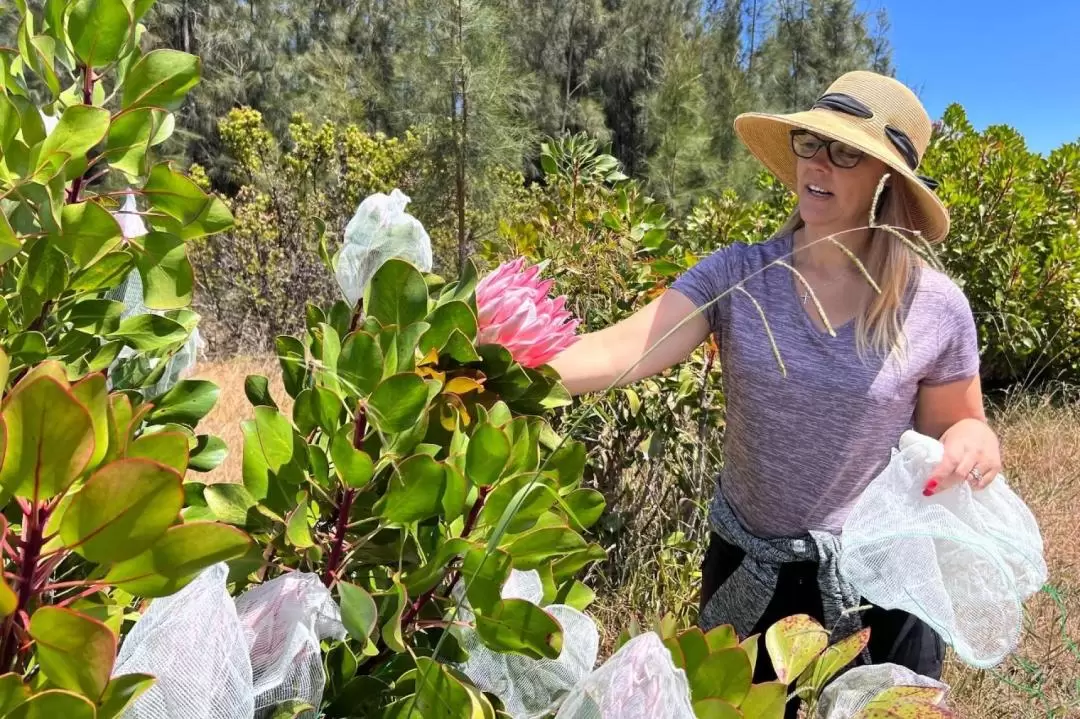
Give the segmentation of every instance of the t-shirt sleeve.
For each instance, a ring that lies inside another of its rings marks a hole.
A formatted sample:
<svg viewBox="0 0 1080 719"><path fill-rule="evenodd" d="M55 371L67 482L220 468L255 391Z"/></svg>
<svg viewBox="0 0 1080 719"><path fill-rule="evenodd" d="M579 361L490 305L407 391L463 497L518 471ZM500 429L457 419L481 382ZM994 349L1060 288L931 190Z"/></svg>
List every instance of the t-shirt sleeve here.
<svg viewBox="0 0 1080 719"><path fill-rule="evenodd" d="M724 293L729 290L736 281L734 267L738 260L741 245L736 244L714 252L699 262L682 275L672 284L671 289L687 297L697 308L702 308L712 332L721 334L721 308L727 298Z"/></svg>
<svg viewBox="0 0 1080 719"><path fill-rule="evenodd" d="M938 332L938 352L936 358L929 368L923 382L929 385L939 385L972 378L979 374L980 363L977 331L972 311L967 299L958 287L951 285L942 300L940 322Z"/></svg>

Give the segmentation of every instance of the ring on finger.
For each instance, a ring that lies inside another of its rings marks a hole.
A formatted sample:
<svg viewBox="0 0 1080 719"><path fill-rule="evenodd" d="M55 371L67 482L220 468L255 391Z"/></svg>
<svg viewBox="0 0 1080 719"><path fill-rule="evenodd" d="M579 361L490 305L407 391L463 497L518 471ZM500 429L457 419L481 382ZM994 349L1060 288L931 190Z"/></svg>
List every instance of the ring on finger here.
<svg viewBox="0 0 1080 719"><path fill-rule="evenodd" d="M968 476L973 480L973 483L977 484L981 483L983 478L983 474L981 470L977 467L973 467L970 471Z"/></svg>

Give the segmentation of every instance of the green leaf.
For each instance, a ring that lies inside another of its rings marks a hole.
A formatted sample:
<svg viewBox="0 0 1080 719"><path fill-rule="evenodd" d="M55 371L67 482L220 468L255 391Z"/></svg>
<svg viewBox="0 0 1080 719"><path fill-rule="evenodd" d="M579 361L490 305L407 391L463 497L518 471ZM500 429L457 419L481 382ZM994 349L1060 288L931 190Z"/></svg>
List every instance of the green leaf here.
<svg viewBox="0 0 1080 719"><path fill-rule="evenodd" d="M71 387L72 394L87 410L91 418L91 423L94 436L94 451L86 468L89 470L96 469L106 455L108 448L108 392L106 380L104 374L93 374L85 377Z"/></svg>
<svg viewBox="0 0 1080 719"><path fill-rule="evenodd" d="M112 719L121 715L127 707L153 685L156 680L153 676L146 674L126 674L111 679L101 700L97 713L97 719Z"/></svg>
<svg viewBox="0 0 1080 719"><path fill-rule="evenodd" d="M244 485L229 483L216 483L208 486L203 490L203 496L207 505L219 520L230 524L242 526L246 524L248 511L258 503Z"/></svg>
<svg viewBox="0 0 1080 719"><path fill-rule="evenodd" d="M116 249L123 239L121 228L113 214L96 202L86 201L80 203L64 205L61 214L61 232L56 241L56 246L71 258L79 268L86 267L102 259L107 254Z"/></svg>
<svg viewBox="0 0 1080 719"><path fill-rule="evenodd" d="M190 332L176 321L160 315L150 314L140 314L131 316L121 321L120 325L116 331L105 336L111 339L120 339L133 348L140 351L152 351L161 349L181 343L187 339Z"/></svg>
<svg viewBox="0 0 1080 719"><path fill-rule="evenodd" d="M753 672L746 652L739 648L733 648L711 653L697 667L689 677L692 697L695 702L709 698L717 698L737 706L741 703L750 690Z"/></svg>
<svg viewBox="0 0 1080 719"><path fill-rule="evenodd" d="M305 446L302 438L298 436L289 420L279 412L269 407L262 406L254 408L254 419L240 423L244 437L243 456L243 471L244 485L256 500L265 500L276 482L280 481L292 485L299 484L303 478L302 459L297 451Z"/></svg>
<svg viewBox="0 0 1080 719"><path fill-rule="evenodd" d="M391 478L385 493L375 506L375 511L387 521L402 524L420 521L439 515L442 508L442 499L446 484L446 475L444 466L429 456L420 454L409 457L398 466Z"/></svg>
<svg viewBox="0 0 1080 719"><path fill-rule="evenodd" d="M569 580L560 587L557 593L553 603L563 604L571 607L583 612L594 602L596 596L594 591L578 580Z"/></svg>
<svg viewBox="0 0 1080 719"><path fill-rule="evenodd" d="M151 232L135 241L144 249L134 257L144 287L144 303L150 310L167 310L183 308L191 304L194 281L193 269L187 256L185 241L176 235L162 232Z"/></svg>
<svg viewBox="0 0 1080 719"><path fill-rule="evenodd" d="M18 597L14 591L9 585L6 578L0 576L0 618L5 618L14 613L17 608L18 602Z"/></svg>
<svg viewBox="0 0 1080 719"><path fill-rule="evenodd" d="M16 256L21 252L23 245L22 241L16 234L4 213L0 211L0 265L3 265ZM0 150L0 156L2 156L2 150Z"/></svg>
<svg viewBox="0 0 1080 719"><path fill-rule="evenodd" d="M781 620L770 626L765 635L766 647L778 679L785 684L790 684L824 651L828 643L828 633L821 625L807 615L796 615Z"/></svg>
<svg viewBox="0 0 1080 719"><path fill-rule="evenodd" d="M130 10L124 0L75 0L71 7L68 23L68 35L75 53L84 65L93 68L107 65L119 59L122 50L127 41L133 20Z"/></svg>
<svg viewBox="0 0 1080 719"><path fill-rule="evenodd" d="M336 474L345 486L356 489L360 489L367 485L373 475L373 463L371 458L365 451L353 447L353 437L354 425L348 424L341 428L333 437L330 447L330 452Z"/></svg>
<svg viewBox="0 0 1080 719"><path fill-rule="evenodd" d="M248 375L245 379L244 388L246 397L253 406L267 406L278 410L278 406L271 395L269 387L269 381L267 377L262 375Z"/></svg>
<svg viewBox="0 0 1080 719"><path fill-rule="evenodd" d="M416 661L417 669L405 675L402 680L414 679L416 688L415 695L403 698L386 709L386 719L485 719L494 716L494 712L482 696L471 693L467 684L458 679L450 669L426 657L417 656ZM489 712L484 711L485 704Z"/></svg>
<svg viewBox="0 0 1080 719"><path fill-rule="evenodd" d="M286 392L290 397L295 398L304 388L307 376L306 354L303 344L296 338L289 336L280 336L275 339L276 350L282 370L283 381Z"/></svg>
<svg viewBox="0 0 1080 719"><path fill-rule="evenodd" d="M317 428L322 430L326 435L333 435L338 426L344 408L339 397L332 391L323 387L318 386L305 389L296 397L293 409L293 417L296 427L302 435L308 435Z"/></svg>
<svg viewBox="0 0 1080 719"><path fill-rule="evenodd" d="M856 659L867 645L870 638L870 628L864 629L826 648L799 677L797 688L810 687L812 692L816 694L826 686L828 682Z"/></svg>
<svg viewBox="0 0 1080 719"><path fill-rule="evenodd" d="M366 642L377 624L378 620L378 611L375 603L369 593L359 586L345 582L340 582L336 585L339 595L342 618L342 622L350 636L357 641Z"/></svg>
<svg viewBox="0 0 1080 719"><path fill-rule="evenodd" d="M0 676L0 715L5 717L15 708L27 700L30 696L30 688L24 684L20 675L13 673L8 673Z"/></svg>
<svg viewBox="0 0 1080 719"><path fill-rule="evenodd" d="M99 261L79 272L74 275L69 284L69 289L78 292L95 292L111 288L121 283L134 266L134 258L129 252L112 252L107 254Z"/></svg>
<svg viewBox="0 0 1080 719"><path fill-rule="evenodd" d="M607 560L607 552L597 544L590 544L585 548L568 554L552 562L551 569L553 578L558 581L562 581L579 573L588 565Z"/></svg>
<svg viewBox="0 0 1080 719"><path fill-rule="evenodd" d="M110 114L107 109L86 105L75 105L66 109L57 124L45 139L40 148L36 167L34 171L34 180L43 184L59 174L67 163L75 161L85 161L86 154L104 138L109 126Z"/></svg>
<svg viewBox="0 0 1080 719"><path fill-rule="evenodd" d="M39 332L22 332L13 337L8 346L9 355L17 364L29 366L39 363L47 357L49 352L46 340L43 334Z"/></svg>
<svg viewBox="0 0 1080 719"><path fill-rule="evenodd" d="M452 332L457 331L464 335L470 341L476 339L477 327L477 320L473 311L466 303L459 301L451 301L438 307L427 316L426 320L430 327L419 340L419 349L422 355L426 355L431 350L441 351L445 346Z"/></svg>
<svg viewBox="0 0 1080 719"><path fill-rule="evenodd" d="M141 458L153 461L171 468L181 475L187 470L189 446L187 436L179 432L163 431L150 434L144 434L129 444L124 455L127 458ZM107 426L105 430L107 435Z"/></svg>
<svg viewBox="0 0 1080 719"><path fill-rule="evenodd" d="M757 667L760 634L755 634L742 641L739 645L742 648L746 651L751 662L751 666Z"/></svg>
<svg viewBox="0 0 1080 719"><path fill-rule="evenodd" d="M481 423L472 433L466 453L466 476L477 486L490 486L498 480L506 466L510 456L511 447L506 432L488 423Z"/></svg>
<svg viewBox="0 0 1080 719"><path fill-rule="evenodd" d="M488 613L476 615L476 630L484 644L495 651L518 654L535 659L557 659L562 649L563 639L561 626L552 616L534 604L521 599L505 599L497 602Z"/></svg>
<svg viewBox="0 0 1080 719"><path fill-rule="evenodd" d="M135 107L154 106L174 110L178 109L185 96L200 80L201 66L200 59L187 53L166 49L158 49L145 54L127 73L123 87L122 107L126 109Z"/></svg>
<svg viewBox="0 0 1080 719"><path fill-rule="evenodd" d="M384 618L384 622L381 628L381 635L384 643L394 652L403 653L407 651L402 637L401 618L408 600L404 587L395 579L393 587L389 592L382 595L386 601L380 612L380 618Z"/></svg>
<svg viewBox="0 0 1080 719"><path fill-rule="evenodd" d="M165 596L176 591L204 569L214 564L243 556L252 546L252 540L239 529L215 522L195 521L169 527L150 548L130 558L112 565L105 577L105 582L134 594L148 597Z"/></svg>
<svg viewBox="0 0 1080 719"><path fill-rule="evenodd" d="M563 497L563 506L573 522L578 529L586 529L592 526L600 519L606 505L606 501L600 492L590 489L578 489Z"/></svg>
<svg viewBox="0 0 1080 719"><path fill-rule="evenodd" d="M292 546L298 549L306 549L314 545L309 525L309 515L308 500L306 494L298 499L296 505L288 515L286 519L285 534L286 541Z"/></svg>
<svg viewBox="0 0 1080 719"><path fill-rule="evenodd" d="M97 334L106 334L113 331L119 326L120 316L124 308L123 303L115 300L101 299L94 298L82 300L74 304L64 319L71 324L73 329L82 330Z"/></svg>
<svg viewBox="0 0 1080 719"><path fill-rule="evenodd" d="M373 276L368 289L368 297L365 303L368 315L380 321L383 326L395 325L399 327L404 327L424 319L427 314L428 292L423 276L414 266L400 259L392 258L382 265Z"/></svg>
<svg viewBox="0 0 1080 719"><path fill-rule="evenodd" d="M704 633L697 627L693 627L665 641L665 645L670 649L676 665L692 674L709 655L709 648L706 642Z"/></svg>
<svg viewBox="0 0 1080 719"><path fill-rule="evenodd" d="M111 167L124 173L130 178L145 176L149 171L148 160L149 149L171 133L173 124L172 115L161 108L151 107L142 107L123 111L114 116L111 123L106 144L105 154Z"/></svg>
<svg viewBox="0 0 1080 719"><path fill-rule="evenodd" d="M512 556L515 569L524 570L534 569L541 564L555 557L569 554L587 548L587 543L579 534L567 526L552 526L538 529L510 538L503 548Z"/></svg>
<svg viewBox="0 0 1080 719"><path fill-rule="evenodd" d="M699 719L741 719L747 715L731 704L720 699L714 698L709 698L698 701L695 701L693 705L694 714ZM756 715L750 715L756 719Z"/></svg>
<svg viewBox="0 0 1080 719"><path fill-rule="evenodd" d="M24 703L5 716L5 719L55 719L59 717L66 719L96 719L96 709L94 704L88 699L78 694L66 691L49 689L33 695Z"/></svg>
<svg viewBox="0 0 1080 719"><path fill-rule="evenodd" d="M66 259L62 253L46 241L38 241L32 248L18 280L17 287L23 307L23 327L28 327L42 314L46 302L57 298L64 290L68 281L68 271Z"/></svg>
<svg viewBox="0 0 1080 719"><path fill-rule="evenodd" d="M557 474L559 485L563 487L573 486L580 481L584 470L586 459L586 449L584 444L574 440L570 440L557 450L551 454L547 460L545 468L553 471Z"/></svg>
<svg viewBox="0 0 1080 719"><path fill-rule="evenodd" d="M152 400L154 408L148 415L148 420L155 424L175 423L193 427L211 411L217 402L221 391L215 383L205 380L181 380L168 391Z"/></svg>
<svg viewBox="0 0 1080 719"><path fill-rule="evenodd" d="M206 193L192 180L174 169L167 163L159 163L152 168L142 192L148 198L155 214L149 218L153 227L178 235L185 241L227 230L232 226L233 220L231 213L220 199Z"/></svg>
<svg viewBox="0 0 1080 719"><path fill-rule="evenodd" d="M500 481L489 494L478 517L477 527L496 526L517 497L518 502L513 513L513 519L507 526L510 532L519 532L532 527L535 523L552 505L558 497L557 493L551 491L552 483L549 478L530 472L515 475Z"/></svg>
<svg viewBox="0 0 1080 719"><path fill-rule="evenodd" d="M225 459L228 453L226 444L219 436L205 435L197 435L197 443L194 449L190 450L190 455L188 461L188 468L194 471L203 472L209 472L218 467ZM235 485L241 487L243 485Z"/></svg>
<svg viewBox="0 0 1080 719"><path fill-rule="evenodd" d="M710 652L714 652L739 646L739 642L737 634L732 625L721 625L715 627L705 634L705 638Z"/></svg>
<svg viewBox="0 0 1080 719"><path fill-rule="evenodd" d="M403 432L418 422L427 409L429 402L429 386L419 375L409 372L390 376L378 384L373 391L368 401L368 412L372 425L382 432L391 433Z"/></svg>
<svg viewBox="0 0 1080 719"><path fill-rule="evenodd" d="M445 344L444 349L445 354L461 364L466 364L480 361L481 357L477 352L472 342L464 334L457 330L452 330Z"/></svg>
<svg viewBox="0 0 1080 719"><path fill-rule="evenodd" d="M490 611L501 599L501 590L510 575L512 564L510 556L504 551L497 549L489 551L484 548L473 546L465 552L461 568L461 582L466 591L466 595L470 604L475 611L480 612Z"/></svg>
<svg viewBox="0 0 1080 719"><path fill-rule="evenodd" d="M94 452L94 429L88 409L79 402L72 392L51 376L39 376L28 382L26 377L5 397L2 416L5 429L3 463L0 467L0 487L19 496L37 501L50 499L66 489L85 470Z"/></svg>
<svg viewBox="0 0 1080 719"><path fill-rule="evenodd" d="M88 560L99 563L120 561L134 556L145 550L175 522L183 505L183 491L180 474L167 467L144 459L121 459L106 465L93 474L73 497L60 524L60 536L65 546L76 551Z"/></svg>
<svg viewBox="0 0 1080 719"><path fill-rule="evenodd" d="M784 719L788 697L787 686L781 682L776 681L752 685L748 693L739 706L744 715L756 719Z"/></svg>
<svg viewBox="0 0 1080 719"><path fill-rule="evenodd" d="M339 378L346 391L352 394L364 397L369 395L382 378L383 372L383 355L377 338L363 331L356 331L346 336L338 361Z"/></svg>
<svg viewBox="0 0 1080 719"><path fill-rule="evenodd" d="M101 622L65 608L45 606L38 609L31 617L29 632L36 644L35 653L44 675L57 687L79 693L95 702L103 695L109 682L117 650L117 636Z"/></svg>

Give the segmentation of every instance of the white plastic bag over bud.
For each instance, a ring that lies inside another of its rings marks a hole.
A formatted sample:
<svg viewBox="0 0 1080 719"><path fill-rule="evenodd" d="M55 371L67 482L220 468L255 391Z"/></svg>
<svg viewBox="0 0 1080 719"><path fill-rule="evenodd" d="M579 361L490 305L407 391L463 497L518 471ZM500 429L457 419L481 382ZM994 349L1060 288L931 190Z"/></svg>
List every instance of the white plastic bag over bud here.
<svg viewBox="0 0 1080 719"><path fill-rule="evenodd" d="M399 258L411 263L426 273L432 268L432 252L430 238L419 220L404 211L411 199L396 188L389 195L377 193L364 199L345 229L343 246L334 261L337 282L349 303L355 305L363 295L369 281L381 265L391 258Z"/></svg>

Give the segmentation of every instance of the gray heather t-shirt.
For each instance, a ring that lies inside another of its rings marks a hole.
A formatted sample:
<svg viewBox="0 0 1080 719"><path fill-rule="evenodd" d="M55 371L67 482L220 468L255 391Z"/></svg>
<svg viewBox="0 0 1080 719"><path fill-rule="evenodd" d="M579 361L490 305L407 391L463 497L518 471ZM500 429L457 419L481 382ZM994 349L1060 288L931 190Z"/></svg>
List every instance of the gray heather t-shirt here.
<svg viewBox="0 0 1080 719"><path fill-rule="evenodd" d="M749 298L736 289L704 310L720 347L727 411L724 462L718 487L748 531L762 537L804 536L810 529L839 533L847 514L870 481L885 467L903 432L912 426L918 387L972 378L979 373L977 334L970 307L961 290L947 276L927 267L917 272L905 301L906 357L886 359L871 350L859 356L853 321L836 329L836 338L818 330L802 305L800 288L789 269L769 264L778 259L790 260L793 240L790 234L761 244L731 246L711 254L678 279L671 287L700 307L741 282L765 312L787 371L786 379L781 373L758 312Z"/></svg>

